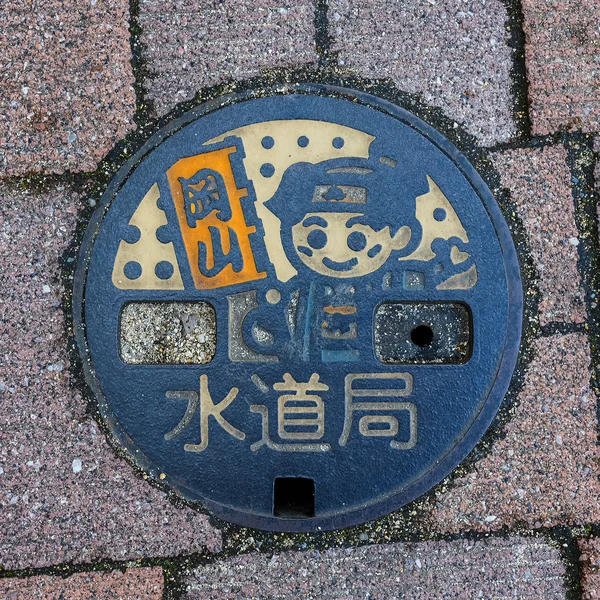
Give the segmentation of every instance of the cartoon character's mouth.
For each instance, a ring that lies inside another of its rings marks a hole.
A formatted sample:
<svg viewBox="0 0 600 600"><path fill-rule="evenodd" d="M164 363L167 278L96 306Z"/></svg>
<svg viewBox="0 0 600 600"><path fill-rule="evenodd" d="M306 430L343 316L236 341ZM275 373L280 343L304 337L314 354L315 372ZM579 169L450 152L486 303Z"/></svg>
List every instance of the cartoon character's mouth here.
<svg viewBox="0 0 600 600"><path fill-rule="evenodd" d="M355 257L349 260L342 262L335 261L325 256L322 260L323 264L330 269L336 271L348 271L355 267L359 260Z"/></svg>

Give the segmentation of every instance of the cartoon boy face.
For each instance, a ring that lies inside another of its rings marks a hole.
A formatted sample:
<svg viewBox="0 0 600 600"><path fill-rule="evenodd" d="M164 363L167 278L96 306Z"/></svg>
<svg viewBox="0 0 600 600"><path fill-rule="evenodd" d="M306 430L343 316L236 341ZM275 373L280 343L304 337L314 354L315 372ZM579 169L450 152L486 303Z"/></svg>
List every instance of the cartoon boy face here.
<svg viewBox="0 0 600 600"><path fill-rule="evenodd" d="M406 247L410 240L411 234L410 228L405 226L399 229L395 235L391 235L389 225L378 231L360 221L366 216L359 212L313 212L306 215L292 227L292 238L294 247L301 261L312 270L323 275L340 278L360 277L376 271L384 264L393 250L400 250Z"/></svg>

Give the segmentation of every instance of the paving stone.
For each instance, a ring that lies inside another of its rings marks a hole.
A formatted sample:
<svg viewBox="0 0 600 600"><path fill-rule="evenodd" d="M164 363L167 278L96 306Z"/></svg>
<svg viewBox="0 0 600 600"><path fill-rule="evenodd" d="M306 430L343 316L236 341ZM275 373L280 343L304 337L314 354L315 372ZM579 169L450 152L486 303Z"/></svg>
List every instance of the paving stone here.
<svg viewBox="0 0 600 600"><path fill-rule="evenodd" d="M592 538L588 540L579 540L578 543L581 554L580 558L582 574L581 578L582 600L596 600L600 598L600 539L596 538Z"/></svg>
<svg viewBox="0 0 600 600"><path fill-rule="evenodd" d="M153 101L156 112L162 116L180 102L192 99L201 88L232 80L241 80L260 74L263 69L279 67L301 66L316 63L317 59L315 43L314 6L311 0L266 4L258 0L201 0L191 3L180 0L141 0L139 22L142 28L143 53L150 75L147 85L147 98Z"/></svg>
<svg viewBox="0 0 600 600"><path fill-rule="evenodd" d="M27 2L6 0L2 2L3 18L0 30L0 176L14 176L32 172L59 173L66 171L93 171L98 163L120 138L135 127L133 120L135 104L128 25L129 12L127 0L82 1L78 0L34 0Z"/></svg>
<svg viewBox="0 0 600 600"><path fill-rule="evenodd" d="M522 389L518 396L518 404L512 411L511 419L504 427L505 435L494 443L488 456L477 462L471 472L450 484L447 492L440 494L432 514L432 528L447 532L470 530L495 530L524 523L533 528L597 522L600 517L599 449L597 439L596 399L590 387L590 350L586 336L582 334L556 335L537 339L533 344L533 357L527 371Z"/></svg>
<svg viewBox="0 0 600 600"><path fill-rule="evenodd" d="M568 322L583 323L587 315L584 302L585 295L577 267L578 259L578 232L574 218L574 205L570 185L571 174L566 162L566 149L562 146L552 146L541 149L521 149L495 155L494 162L500 174L502 185L509 189L526 231L533 260L539 276L538 286L541 296L539 315L541 326L552 322Z"/></svg>
<svg viewBox="0 0 600 600"><path fill-rule="evenodd" d="M596 156L595 157L596 161L594 171L594 181L595 185L596 193L600 195L600 137L595 137L593 144L593 149ZM599 228L599 236L600 234L600 203L597 203L596 209Z"/></svg>
<svg viewBox="0 0 600 600"><path fill-rule="evenodd" d="M0 511L3 517L0 532L0 567L11 569L46 566L66 562L90 562L104 558L120 560L149 556L167 556L196 551L220 549L220 533L209 525L207 517L187 508L176 508L163 493L142 480L124 460L118 459L95 422L86 414L86 404L79 392L72 388L64 316L60 305L64 290L60 278L59 262L73 235L81 198L69 189L52 188L40 193L20 191L5 184L0 186L0 353Z"/></svg>
<svg viewBox="0 0 600 600"><path fill-rule="evenodd" d="M544 135L562 129L572 130L595 131L600 130L600 31L597 26L600 19L600 4L595 0L523 0L522 5L526 38L525 56L529 89L530 115L533 135Z"/></svg>
<svg viewBox="0 0 600 600"><path fill-rule="evenodd" d="M596 188L600 193L600 137L595 137L593 148L596 155L596 163L594 173L594 177Z"/></svg>
<svg viewBox="0 0 600 600"><path fill-rule="evenodd" d="M483 541L428 542L384 545L322 551L288 552L277 555L249 554L202 566L193 571L187 582L186 600L229 600L247 598L309 599L345 600L355 598L414 600L440 598L462 599L511 597L552 600L565 598L564 571L558 550L550 547L543 541L515 537L507 539L490 539Z"/></svg>
<svg viewBox="0 0 600 600"><path fill-rule="evenodd" d="M67 578L46 575L30 577L22 579L16 578L0 579L0 596L5 600L62 600L67 598L71 600L126 600L130 599L143 600L161 600L163 596L163 574L161 568L133 568L125 571L79 573L73 574Z"/></svg>
<svg viewBox="0 0 600 600"><path fill-rule="evenodd" d="M490 0L465 3L461 0L428 1L414 0L392 3L386 0L330 0L329 5L330 34L334 41L332 50L339 51L339 65L368 78L390 78L403 91L421 94L428 104L441 107L447 115L458 121L485 146L507 141L516 131L511 115L511 79L512 50L508 47L507 14L505 4L499 0Z"/></svg>

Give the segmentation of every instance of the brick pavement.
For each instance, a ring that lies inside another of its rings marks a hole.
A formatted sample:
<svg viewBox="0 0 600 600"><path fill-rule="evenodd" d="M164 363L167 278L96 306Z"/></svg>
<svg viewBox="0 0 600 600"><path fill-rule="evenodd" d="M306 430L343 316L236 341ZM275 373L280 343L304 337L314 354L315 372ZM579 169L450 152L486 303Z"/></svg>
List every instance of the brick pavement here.
<svg viewBox="0 0 600 600"><path fill-rule="evenodd" d="M564 570L559 551L543 542L518 538L503 540L432 542L381 545L322 551L288 552L271 556L263 554L245 555L199 567L186 578L185 600L224 600L244 598L277 598L283 600L328 598L338 600L352 598L424 600L432 598L509 598L556 600L565 598Z"/></svg>
<svg viewBox="0 0 600 600"><path fill-rule="evenodd" d="M129 9L125 0L91 1L67 0L37 1L31 2L2 2L3 24L0 30L0 176L15 176L35 172L54 173L92 171L116 142L135 127L133 120L135 105L128 27Z"/></svg>
<svg viewBox="0 0 600 600"><path fill-rule="evenodd" d="M162 115L181 102L194 98L197 91L205 87L233 80L242 80L257 75L266 68L315 65L317 61L314 22L314 4L309 0L272 6L253 0L226 0L222 2L207 0L191 3L174 0L141 0L139 20L142 30L141 41L149 75L145 85L147 92L146 98L154 103L157 114Z"/></svg>
<svg viewBox="0 0 600 600"><path fill-rule="evenodd" d="M595 167L594 173L594 177L596 184L596 189L600 191L600 160L598 160L598 156L600 156L600 137L596 137L594 140L593 148L596 155L596 159L597 161Z"/></svg>
<svg viewBox="0 0 600 600"><path fill-rule="evenodd" d="M385 0L332 0L329 4L329 31L333 40L332 49L338 53L338 65L344 69L369 79L390 78L400 89L422 95L427 104L441 107L447 115L458 121L485 146L508 141L516 132L511 111L510 75L512 51L508 44L509 33L506 28L508 17L505 4L498 0L470 3L457 0L438 2L423 2L416 0L391 4Z"/></svg>
<svg viewBox="0 0 600 600"><path fill-rule="evenodd" d="M465 530L496 530L506 527L513 528L524 522L533 529L563 524L569 525L596 522L600 519L599 449L596 442L597 426L595 397L590 388L590 355L587 340L583 334L571 334L566 336L554 335L533 341L533 356L510 420L503 429L504 436L493 445L489 455L477 462L471 472L449 485L449 489L438 497L432 514L435 529L451 532Z"/></svg>
<svg viewBox="0 0 600 600"><path fill-rule="evenodd" d="M580 559L582 570L582 582L581 584L583 600L595 600L600 598L600 539L595 538L578 541L581 554Z"/></svg>
<svg viewBox="0 0 600 600"><path fill-rule="evenodd" d="M0 258L4 266L0 272L0 284L4 292L0 301L0 389L2 409L0 413L0 504L4 523L0 530L0 565L7 570L49 566L64 562L90 562L106 558L121 560L156 555L166 556L220 548L220 534L209 525L207 517L187 509L177 509L169 503L164 493L150 486L134 473L127 463L115 456L95 421L88 416L85 399L71 384L70 366L61 299L64 291L60 275L60 260L73 235L82 195L64 186L56 186L43 192L22 191L18 186L0 184Z"/></svg>
<svg viewBox="0 0 600 600"><path fill-rule="evenodd" d="M108 572L75 573L66 578L55 576L41 575L21 579L11 578L0 580L0 593L3 600L63 600L67 598L71 600L123 600L127 599L144 600L161 600L163 596L163 574L161 568L130 568L123 573L118 571Z"/></svg>
<svg viewBox="0 0 600 600"><path fill-rule="evenodd" d="M266 6L252 0L189 4L146 0L134 5L134 40L129 40L130 10L121 0L65 0L57 3L4 4L6 23L0 34L0 177L12 177L0 185L0 504L3 516L0 549L0 596L9 598L68 597L126 598L185 597L348 597L352 593L401 598L409 585L412 597L487 597L600 598L598 526L600 522L596 380L597 312L592 278L582 266L597 261L598 241L581 243L591 230L573 196L568 142L557 136L530 141L515 110L519 71L527 69L529 113L533 136L568 130L573 141L579 130L600 134L598 3L522 0L524 48L518 48L518 7L498 1L431 0L390 5L379 0L308 2ZM267 82L279 81L275 68L301 69L305 78L321 63L318 79L336 82L347 75L386 81L389 88L418 95L471 134L497 170L511 219L518 222L520 259L534 270L532 287L524 291L538 310L525 325L527 354L511 409L503 412L492 439L458 472L408 509L362 528L387 541L408 535L454 535L457 539L356 547L370 536L360 530L305 538L323 550L282 551L307 546L304 538L226 528L175 502L142 479L107 443L71 373L65 313L68 284L61 279L61 269L75 258L74 240L78 219L85 215L86 189L75 173L87 171L90 187L103 181L96 167L112 147L134 128L135 101L130 43L140 51L137 72L141 118L149 123L216 85L261 76ZM43 570L75 562L85 572L63 577L61 572ZM135 568L128 560L164 562L172 576L165 579L160 566ZM58 179L30 181L30 173L65 173ZM222 547L239 557L214 557ZM474 531L491 536L473 541Z"/></svg>
<svg viewBox="0 0 600 600"><path fill-rule="evenodd" d="M524 26L526 37L526 63L529 86L530 114L534 135L545 135L560 129L571 130L581 129L590 132L600 130L600 103L597 98L600 85L600 31L597 26L600 16L600 5L593 0L578 1L574 0L561 1L555 0L523 0Z"/></svg>
<svg viewBox="0 0 600 600"><path fill-rule="evenodd" d="M541 296L539 306L539 319L542 326L554 322L583 323L587 317L584 301L585 296L578 270L578 233L574 218L574 206L571 188L571 174L567 164L567 150L561 145L535 149L514 150L494 155L493 159L500 176L502 185L508 188L527 233L530 249L539 279L537 285Z"/></svg>

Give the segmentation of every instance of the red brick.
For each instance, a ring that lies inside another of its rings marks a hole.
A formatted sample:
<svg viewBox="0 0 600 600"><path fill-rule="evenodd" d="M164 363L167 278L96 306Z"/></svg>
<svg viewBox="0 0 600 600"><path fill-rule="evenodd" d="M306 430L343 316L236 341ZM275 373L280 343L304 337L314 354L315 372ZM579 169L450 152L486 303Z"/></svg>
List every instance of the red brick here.
<svg viewBox="0 0 600 600"><path fill-rule="evenodd" d="M578 543L581 554L580 558L582 574L581 578L582 600L596 600L600 599L600 539L596 538L592 538L588 540L579 540Z"/></svg>
<svg viewBox="0 0 600 600"><path fill-rule="evenodd" d="M339 53L339 67L357 73L366 78L390 78L401 90L420 94L427 104L441 107L448 116L458 121L485 146L506 141L516 133L511 114L510 76L512 52L508 46L507 13L504 3L499 0L465 3L460 0L429 1L411 0L391 3L387 0L329 0L330 34L334 40L333 49Z"/></svg>
<svg viewBox="0 0 600 600"><path fill-rule="evenodd" d="M538 287L541 295L539 310L540 324L545 325L553 321L583 323L587 315L584 303L584 294L578 269L578 233L574 217L574 205L570 185L571 174L566 162L566 149L562 146L552 146L541 149L521 149L495 155L494 162L500 174L502 183L510 192L526 231L531 252L539 277Z"/></svg>
<svg viewBox="0 0 600 600"><path fill-rule="evenodd" d="M162 116L180 102L192 99L201 88L232 80L241 80L260 74L262 69L315 64L317 59L314 35L314 6L312 0L298 0L294 3L266 4L257 0L200 0L192 3L181 0L141 0L139 21L142 29L141 41L151 77L147 83L148 99L153 100L157 113Z"/></svg>
<svg viewBox="0 0 600 600"><path fill-rule="evenodd" d="M30 172L61 173L65 171L92 171L115 143L134 127L135 99L128 26L129 10L126 0L81 1L77 0L35 0L28 2L3 1L3 17L0 35L0 176L15 176Z"/></svg>
<svg viewBox="0 0 600 600"><path fill-rule="evenodd" d="M439 496L433 510L431 528L448 532L467 530L495 530L524 523L533 528L597 522L600 518L600 454L597 441L596 399L590 388L590 352L586 336L581 334L561 335L540 338L533 343L534 356L528 368L522 389L517 398L518 405L511 411L511 419L504 427L504 436L493 444L489 455L475 464L472 472L448 485L449 490Z"/></svg>
<svg viewBox="0 0 600 600"><path fill-rule="evenodd" d="M99 600L161 600L163 596L163 576L161 568L133 568L125 571L79 573L64 578L56 576L36 576L23 579L14 578L0 579L0 597L4 600L86 600L90 599Z"/></svg>
<svg viewBox="0 0 600 600"><path fill-rule="evenodd" d="M565 598L564 571L559 552L542 541L514 537L506 540L494 539L479 541L428 542L384 545L322 551L288 552L273 556L262 554L250 554L199 567L188 578L185 600L229 600L245 598L277 598L281 600L311 599L328 600L346 600L350 598L430 600L436 598L468 599L481 598L508 598L556 600Z"/></svg>
<svg viewBox="0 0 600 600"><path fill-rule="evenodd" d="M6 569L47 566L67 562L83 563L108 558L118 560L133 559L143 556L167 556L220 549L220 533L208 524L208 517L188 508L176 508L165 495L138 476L127 462L118 458L108 445L103 433L87 413L86 402L72 385L64 316L60 305L64 290L60 277L59 259L73 238L81 197L71 190L52 187L43 193L28 192L0 184L0 400L0 566Z"/></svg>
<svg viewBox="0 0 600 600"><path fill-rule="evenodd" d="M544 135L561 129L591 131L600 130L600 31L597 26L600 19L600 4L595 0L523 0L522 5L526 38L526 64L529 87L530 115L533 135Z"/></svg>

